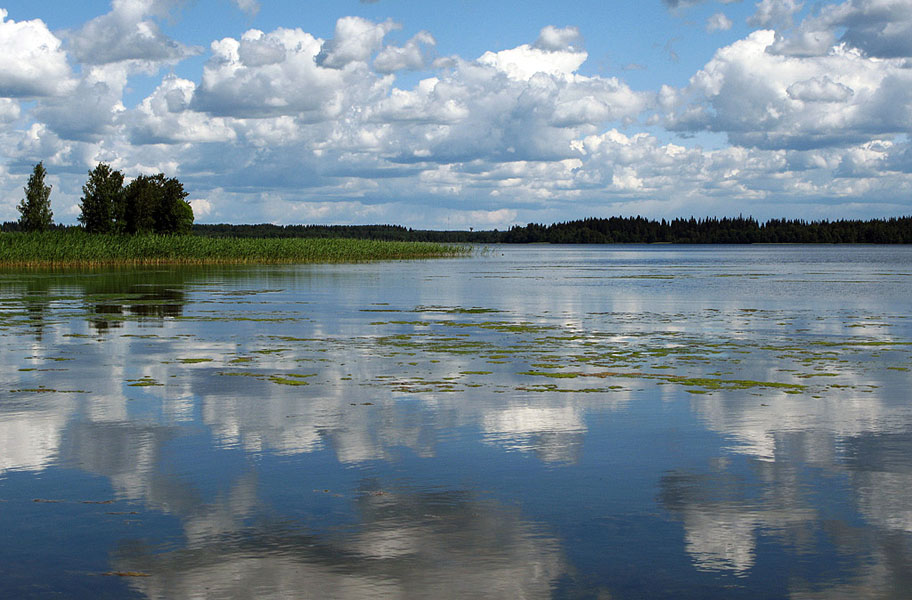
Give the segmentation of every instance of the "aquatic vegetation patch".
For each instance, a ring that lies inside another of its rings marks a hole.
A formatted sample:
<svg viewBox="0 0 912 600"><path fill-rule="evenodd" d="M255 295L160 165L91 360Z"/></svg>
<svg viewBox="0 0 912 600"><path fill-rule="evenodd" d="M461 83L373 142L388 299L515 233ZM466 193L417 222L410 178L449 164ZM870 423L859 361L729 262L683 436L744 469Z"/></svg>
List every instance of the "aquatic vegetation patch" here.
<svg viewBox="0 0 912 600"><path fill-rule="evenodd" d="M555 384L537 384L539 385L516 386L514 390L523 392L546 393L554 392L559 393L606 393L617 390L609 388L562 388Z"/></svg>
<svg viewBox="0 0 912 600"><path fill-rule="evenodd" d="M394 392L403 393L423 393L446 392L456 392L460 391L464 388L464 384L454 381L459 378L427 379L419 376L409 377L378 376L377 379L382 379L382 384L389 385Z"/></svg>
<svg viewBox="0 0 912 600"><path fill-rule="evenodd" d="M538 325L526 322L515 323L495 322L484 322L477 325L478 327L495 331L507 333L540 333L551 329L550 327Z"/></svg>
<svg viewBox="0 0 912 600"><path fill-rule="evenodd" d="M305 374L299 373L261 373L242 371L221 371L217 374L221 376L238 377L247 377L256 379L281 385L294 386L305 386L309 385L308 378L316 377L317 373L309 373Z"/></svg>
<svg viewBox="0 0 912 600"><path fill-rule="evenodd" d="M498 309L479 307L471 307L469 308L459 307L435 306L419 306L414 309L414 312L441 313L446 314L487 314L504 312Z"/></svg>
<svg viewBox="0 0 912 600"><path fill-rule="evenodd" d="M314 374L287 374L285 375L271 375L267 377L267 380L273 383L292 386L305 386L310 384L304 379L317 376Z"/></svg>
<svg viewBox="0 0 912 600"><path fill-rule="evenodd" d="M620 377L657 380L662 383L670 383L708 390L742 390L754 388L770 388L803 392L807 387L800 384L734 379L728 379L693 377L637 372L565 372L525 371L518 374L520 375L567 379L583 377L607 378Z"/></svg>
<svg viewBox="0 0 912 600"><path fill-rule="evenodd" d="M576 372L557 372L535 371L526 371L518 373L519 375L536 376L555 378L575 378L584 376L584 374Z"/></svg>
<svg viewBox="0 0 912 600"><path fill-rule="evenodd" d="M159 386L163 386L163 384L158 382L150 377L145 377L138 379L131 379L125 380L128 382L128 386L133 387L142 387Z"/></svg>
<svg viewBox="0 0 912 600"><path fill-rule="evenodd" d="M669 376L663 380L673 383L703 388L709 390L742 390L754 388L772 388L800 392L805 390L806 386L799 384L732 379L697 378L678 376Z"/></svg>
<svg viewBox="0 0 912 600"><path fill-rule="evenodd" d="M263 294L284 292L284 289L250 289L246 290L213 290L209 292L216 296L238 297L243 296L254 296Z"/></svg>
<svg viewBox="0 0 912 600"><path fill-rule="evenodd" d="M84 390L61 390L49 388L39 385L38 387L34 388L11 389L8 393L15 394L43 394L47 393L64 394L83 394L88 392Z"/></svg>
<svg viewBox="0 0 912 600"><path fill-rule="evenodd" d="M892 340L888 341L854 340L847 340L838 342L828 341L814 341L810 342L811 345L818 346L840 347L847 346L872 347L906 346L912 345L912 342L900 341Z"/></svg>

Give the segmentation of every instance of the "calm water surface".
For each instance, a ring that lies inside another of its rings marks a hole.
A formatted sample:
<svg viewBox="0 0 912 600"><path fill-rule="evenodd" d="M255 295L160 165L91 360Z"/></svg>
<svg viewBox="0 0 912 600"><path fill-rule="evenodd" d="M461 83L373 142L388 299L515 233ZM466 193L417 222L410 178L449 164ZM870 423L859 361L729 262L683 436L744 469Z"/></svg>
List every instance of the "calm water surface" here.
<svg viewBox="0 0 912 600"><path fill-rule="evenodd" d="M908 598L912 580L912 247L782 247L577 246L573 247L497 247L465 259L355 265L0 273L0 598Z"/></svg>

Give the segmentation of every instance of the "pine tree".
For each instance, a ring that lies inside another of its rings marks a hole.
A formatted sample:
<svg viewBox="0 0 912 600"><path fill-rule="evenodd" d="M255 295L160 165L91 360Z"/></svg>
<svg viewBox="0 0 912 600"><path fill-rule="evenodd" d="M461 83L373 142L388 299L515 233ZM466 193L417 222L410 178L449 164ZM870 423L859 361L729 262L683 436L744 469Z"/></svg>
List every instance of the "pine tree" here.
<svg viewBox="0 0 912 600"><path fill-rule="evenodd" d="M19 222L20 228L24 231L46 231L52 224L52 213L49 198L52 187L43 184L47 172L40 161L34 168L27 185L24 189L25 197L17 207L21 215Z"/></svg>

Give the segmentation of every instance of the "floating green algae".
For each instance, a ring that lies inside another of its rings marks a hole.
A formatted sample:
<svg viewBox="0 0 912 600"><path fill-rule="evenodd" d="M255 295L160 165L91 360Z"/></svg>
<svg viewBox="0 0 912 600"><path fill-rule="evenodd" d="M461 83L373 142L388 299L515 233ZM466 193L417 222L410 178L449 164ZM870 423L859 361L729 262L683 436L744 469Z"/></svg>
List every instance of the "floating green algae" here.
<svg viewBox="0 0 912 600"><path fill-rule="evenodd" d="M317 374L299 374L289 373L291 374L279 375L271 375L267 377L267 380L273 383L292 386L305 386L310 384L305 380L308 378L315 377Z"/></svg>
<svg viewBox="0 0 912 600"><path fill-rule="evenodd" d="M145 377L138 379L131 379L125 380L128 382L128 386L133 387L142 387L159 386L163 386L163 384L158 382L150 377Z"/></svg>
<svg viewBox="0 0 912 600"><path fill-rule="evenodd" d="M636 378L657 380L663 383L672 383L694 388L701 388L705 390L742 390L754 388L771 388L801 392L805 390L806 386L800 384L733 379L710 378L635 372L563 372L525 371L517 374L521 375L564 379L593 377L602 379L616 377Z"/></svg>
<svg viewBox="0 0 912 600"><path fill-rule="evenodd" d="M232 377L246 377L282 385L293 386L304 386L309 385L308 378L316 377L317 373L260 373L244 371L220 371L217 375Z"/></svg>
<svg viewBox="0 0 912 600"><path fill-rule="evenodd" d="M464 308L460 307L449 308L437 307L426 308L421 311L424 312L441 312L449 314L489 314L502 312L501 310L488 308L477 307Z"/></svg>
<svg viewBox="0 0 912 600"><path fill-rule="evenodd" d="M754 388L772 388L800 392L805 390L806 386L799 384L732 379L698 378L691 378L680 376L669 376L664 380L672 383L703 388L709 390L742 390Z"/></svg>
<svg viewBox="0 0 912 600"><path fill-rule="evenodd" d="M581 373L556 372L534 371L525 371L518 373L519 375L536 376L540 376L554 378L575 378L580 377L585 375Z"/></svg>
<svg viewBox="0 0 912 600"><path fill-rule="evenodd" d="M24 394L28 393L35 394L51 393L60 394L83 394L88 392L81 390L61 390L49 388L43 386L39 386L35 388L10 389L9 393L16 394Z"/></svg>

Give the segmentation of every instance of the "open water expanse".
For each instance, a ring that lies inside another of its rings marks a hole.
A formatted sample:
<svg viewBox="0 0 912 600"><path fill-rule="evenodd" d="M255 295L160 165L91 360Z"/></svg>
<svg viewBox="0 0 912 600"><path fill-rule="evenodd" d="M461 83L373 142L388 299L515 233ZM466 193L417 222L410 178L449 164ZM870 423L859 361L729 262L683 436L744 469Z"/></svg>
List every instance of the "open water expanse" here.
<svg viewBox="0 0 912 600"><path fill-rule="evenodd" d="M912 570L912 248L844 246L508 246L479 251L471 258L368 264L0 273L0 598L801 598L910 598Z"/></svg>

